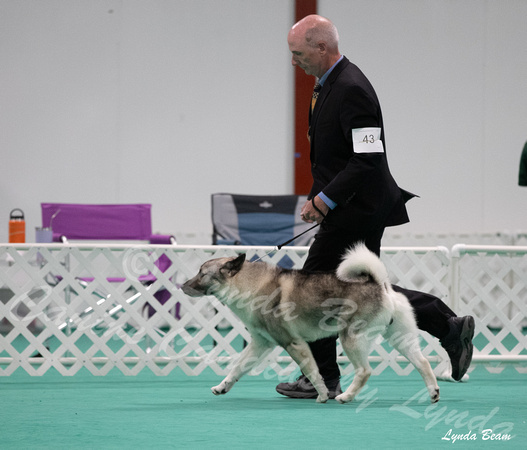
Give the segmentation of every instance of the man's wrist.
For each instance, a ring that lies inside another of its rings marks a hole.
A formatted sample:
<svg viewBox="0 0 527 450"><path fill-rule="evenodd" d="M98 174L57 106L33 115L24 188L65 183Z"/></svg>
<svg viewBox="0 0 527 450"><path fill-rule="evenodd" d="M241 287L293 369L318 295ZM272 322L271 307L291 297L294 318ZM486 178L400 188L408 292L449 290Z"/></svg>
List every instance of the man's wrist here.
<svg viewBox="0 0 527 450"><path fill-rule="evenodd" d="M328 197L322 192L321 191L318 195L318 196L332 211L337 205L337 203L336 203Z"/></svg>

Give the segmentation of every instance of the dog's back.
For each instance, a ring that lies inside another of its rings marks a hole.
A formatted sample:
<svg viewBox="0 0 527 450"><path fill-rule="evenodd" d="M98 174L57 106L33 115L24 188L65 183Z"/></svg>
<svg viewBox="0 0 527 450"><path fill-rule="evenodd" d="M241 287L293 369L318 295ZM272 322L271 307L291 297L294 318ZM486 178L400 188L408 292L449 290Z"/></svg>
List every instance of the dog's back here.
<svg viewBox="0 0 527 450"><path fill-rule="evenodd" d="M387 325L391 319L393 304L388 296L388 275L381 261L364 246L356 247L347 254L336 273L311 273L300 270L288 270L269 266L263 263L246 263L232 282L236 292L245 291L245 295L234 296L227 304L251 329L264 329L278 344L283 345L289 340L299 337L309 342L332 335L336 335L349 328L352 321L358 329L373 323Z"/></svg>

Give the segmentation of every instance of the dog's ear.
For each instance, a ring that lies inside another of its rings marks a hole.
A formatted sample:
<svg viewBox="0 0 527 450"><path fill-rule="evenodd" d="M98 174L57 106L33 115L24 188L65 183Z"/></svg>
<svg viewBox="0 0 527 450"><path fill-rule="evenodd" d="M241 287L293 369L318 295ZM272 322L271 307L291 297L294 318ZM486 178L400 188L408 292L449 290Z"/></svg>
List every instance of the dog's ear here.
<svg viewBox="0 0 527 450"><path fill-rule="evenodd" d="M225 275L229 276L233 276L237 274L241 269L246 258L246 254L240 254L239 256L231 260L224 264L220 271Z"/></svg>

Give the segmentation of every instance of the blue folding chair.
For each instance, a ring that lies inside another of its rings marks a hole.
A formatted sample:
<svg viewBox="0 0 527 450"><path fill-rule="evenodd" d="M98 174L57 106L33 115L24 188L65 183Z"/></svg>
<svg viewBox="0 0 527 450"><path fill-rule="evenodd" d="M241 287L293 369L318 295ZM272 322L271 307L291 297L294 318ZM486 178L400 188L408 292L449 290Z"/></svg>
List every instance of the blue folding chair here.
<svg viewBox="0 0 527 450"><path fill-rule="evenodd" d="M300 218L300 212L308 196L296 195L244 195L224 193L212 194L213 245L249 245L276 246L300 234L314 225L303 222ZM317 231L313 230L295 239L293 246L308 246Z"/></svg>
<svg viewBox="0 0 527 450"><path fill-rule="evenodd" d="M290 244L297 246L308 246L316 233L316 229L307 230L313 228L313 224L303 222L300 218L300 212L302 207L307 200L307 196L291 195L244 195L224 193L212 194L213 245L244 245L267 246L279 246L293 238L299 236ZM286 254L277 265L286 268L291 268L294 264Z"/></svg>

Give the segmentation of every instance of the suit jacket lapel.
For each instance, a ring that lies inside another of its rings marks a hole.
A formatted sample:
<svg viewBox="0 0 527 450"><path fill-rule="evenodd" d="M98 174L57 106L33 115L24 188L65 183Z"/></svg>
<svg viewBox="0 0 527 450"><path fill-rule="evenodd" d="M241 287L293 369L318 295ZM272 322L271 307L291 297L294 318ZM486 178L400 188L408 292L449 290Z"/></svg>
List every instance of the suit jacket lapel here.
<svg viewBox="0 0 527 450"><path fill-rule="evenodd" d="M315 125L324 102L328 96L331 91L332 85L338 77L346 65L347 66L349 63L349 61L345 56L332 71L328 77L322 88L320 92L314 109L312 113L310 124L310 128L313 129Z"/></svg>

